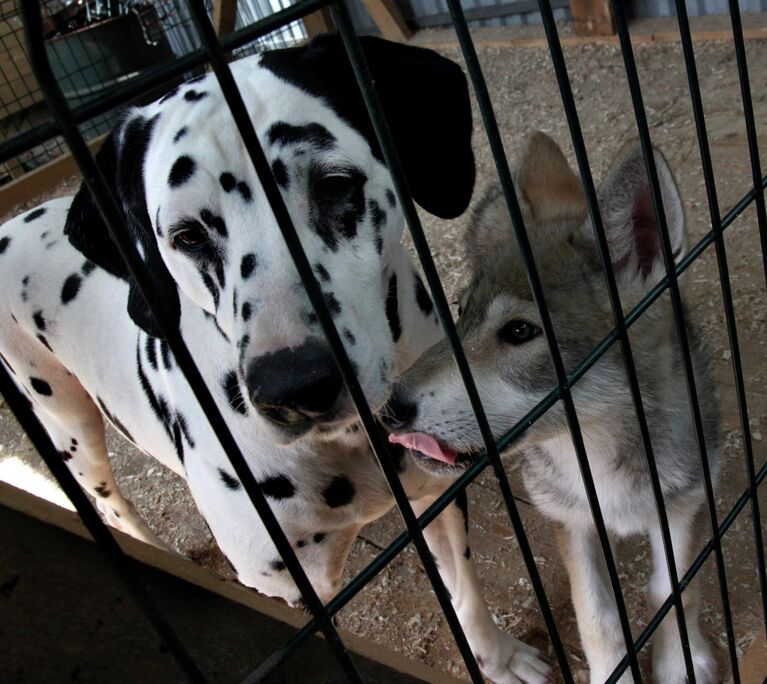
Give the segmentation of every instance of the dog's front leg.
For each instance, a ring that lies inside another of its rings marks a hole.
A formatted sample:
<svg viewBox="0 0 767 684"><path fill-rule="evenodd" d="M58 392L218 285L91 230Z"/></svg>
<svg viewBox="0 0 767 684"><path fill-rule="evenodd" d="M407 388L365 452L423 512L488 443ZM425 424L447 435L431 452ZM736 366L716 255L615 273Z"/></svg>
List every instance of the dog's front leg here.
<svg viewBox="0 0 767 684"><path fill-rule="evenodd" d="M437 563L441 577L451 596L451 600L471 648L484 675L498 684L541 684L550 681L551 667L540 658L538 650L506 634L496 626L482 597L480 583L473 565L467 535L466 501L464 493L458 500L463 507L463 511L453 502L423 531L426 541ZM412 502L413 511L419 516L437 497L425 497Z"/></svg>
<svg viewBox="0 0 767 684"><path fill-rule="evenodd" d="M587 658L590 670L590 680L592 684L603 683L617 666L626 653L618 611L610 583L606 565L596 531L592 526L573 525L561 530L560 544L563 557L569 575L572 599L576 615L582 647ZM634 679L628 670L618 681L622 684L629 684Z"/></svg>

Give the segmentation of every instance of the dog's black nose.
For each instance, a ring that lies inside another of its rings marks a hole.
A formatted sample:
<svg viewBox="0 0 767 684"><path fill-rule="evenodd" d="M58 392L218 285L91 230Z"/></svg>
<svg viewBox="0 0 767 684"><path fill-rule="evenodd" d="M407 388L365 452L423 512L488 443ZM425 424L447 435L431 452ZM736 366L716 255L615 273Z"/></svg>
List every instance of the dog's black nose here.
<svg viewBox="0 0 767 684"><path fill-rule="evenodd" d="M394 391L380 413L381 421L390 428L397 430L405 428L409 426L415 418L417 411L417 405L406 399L395 387Z"/></svg>
<svg viewBox="0 0 767 684"><path fill-rule="evenodd" d="M247 370L246 381L251 401L260 413L273 422L283 425L293 425L320 417L330 412L343 387L343 379L329 350L321 341L311 339L297 348L285 348L256 358L251 361Z"/></svg>

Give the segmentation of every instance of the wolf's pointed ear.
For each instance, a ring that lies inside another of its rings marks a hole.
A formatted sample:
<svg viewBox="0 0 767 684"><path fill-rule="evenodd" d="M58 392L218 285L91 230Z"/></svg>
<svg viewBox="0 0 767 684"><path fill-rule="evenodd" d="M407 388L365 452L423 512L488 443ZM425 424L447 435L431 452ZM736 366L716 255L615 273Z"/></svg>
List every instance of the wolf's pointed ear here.
<svg viewBox="0 0 767 684"><path fill-rule="evenodd" d="M572 171L563 153L555 141L542 132L538 131L530 135L523 150L517 169L516 177L518 191L523 197L536 221L542 222L584 217L587 210L585 195L579 178Z"/></svg>
<svg viewBox="0 0 767 684"><path fill-rule="evenodd" d="M118 128L105 140L96 156L96 161L116 197L132 242L136 245L146 264L156 287L163 295L167 311L173 320L168 322L177 326L180 316L180 306L176 284L166 267L159 252L146 207L144 183L144 160L157 116L150 119L136 114ZM161 333L142 297L87 187L83 184L72 202L65 225L65 232L71 244L93 262L113 275L127 281L130 287L127 309L133 321L150 335L160 337Z"/></svg>
<svg viewBox="0 0 767 684"><path fill-rule="evenodd" d="M624 147L615 159L599 192L600 208L614 268L637 276L644 282L655 268L663 264L661 242L650 187L645 168L645 161L639 142ZM686 252L683 206L676 183L667 162L660 152L654 149L654 156L672 251L675 261ZM591 225L588 221L584 226L585 231L592 232Z"/></svg>
<svg viewBox="0 0 767 684"><path fill-rule="evenodd" d="M472 118L466 78L458 64L430 50L391 42L373 37L362 37L360 41L403 166L409 188L415 201L427 211L442 218L455 218L465 211L471 198L475 177L474 156L471 148ZM341 39L337 36L320 36L306 46L262 53L260 64L281 78L322 99L366 138L377 158L383 158Z"/></svg>

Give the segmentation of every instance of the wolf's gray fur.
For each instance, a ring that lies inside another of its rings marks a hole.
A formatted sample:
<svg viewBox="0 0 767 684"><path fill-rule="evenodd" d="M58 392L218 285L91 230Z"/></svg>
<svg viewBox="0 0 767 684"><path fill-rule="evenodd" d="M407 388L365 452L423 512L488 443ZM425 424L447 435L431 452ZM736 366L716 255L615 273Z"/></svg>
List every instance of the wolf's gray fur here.
<svg viewBox="0 0 767 684"><path fill-rule="evenodd" d="M503 198L496 187L479 204L465 244L474 276L461 297L461 313L457 326L495 437L503 435L557 384L554 369ZM530 139L515 175L519 198L566 370L572 371L614 326L592 227L581 186L556 144L539 132ZM568 568L582 642L590 665L592 682L605 681L626 651L563 409L560 401L514 445L529 495L542 512L562 526L562 551ZM627 382L620 344L615 344L571 389L605 521L612 535L649 534L655 555L649 595L656 608L670 592L657 516L636 416ZM666 507L680 576L692 561L690 538L703 498L699 454L669 297L662 296L630 329L630 340ZM640 147L633 144L619 153L600 190L600 205L624 312L629 310L664 274L655 220ZM416 461L425 468L454 477L483 445L447 342L437 343L401 378L394 392L400 404L409 407L408 421L397 429L427 433L460 454L453 466L415 454ZM714 473L718 470L717 408L703 348L693 330L689 330L708 453ZM668 684L687 681L675 620L669 615L658 632L654 652L654 680ZM684 253L684 216L676 185L664 157L655 152L674 257ZM697 681L714 682L714 662L697 626L698 596L693 586L683 595ZM509 337L510 320L529 338Z"/></svg>

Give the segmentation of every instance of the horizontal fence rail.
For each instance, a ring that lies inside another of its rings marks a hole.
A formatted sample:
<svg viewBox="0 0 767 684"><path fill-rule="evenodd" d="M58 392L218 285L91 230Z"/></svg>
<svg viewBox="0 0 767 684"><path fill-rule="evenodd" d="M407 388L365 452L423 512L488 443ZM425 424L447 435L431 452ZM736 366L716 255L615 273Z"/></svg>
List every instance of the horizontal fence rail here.
<svg viewBox="0 0 767 684"><path fill-rule="evenodd" d="M300 592L311 615L293 637L245 677L245 682L266 681L312 634L323 633L345 679L357 683L363 680L332 619L412 542L415 547L473 683L484 681L422 531L465 493L468 485L489 468L499 489L523 559L562 678L573 682L570 664L500 455L558 403L562 403L615 601L626 654L607 681L613 683L629 671L637 683L643 681L637 656L673 608L689 682L695 681L682 595L712 554L715 558L731 674L737 684L740 676L722 544L723 537L743 510L750 507L763 618L767 626L767 581L758 495L767 474L767 464L756 464L723 232L754 202L767 281L767 217L764 200L767 176L762 176L746 55L737 0L729 1L753 182L753 187L723 217L720 212L688 19L683 0L675 0L712 229L676 263L673 257L635 59L622 2L612 0L624 65L661 239L665 275L628 313L622 307L584 139L550 0L537 0L599 251L614 327L569 374L563 363L482 68L459 0L446 1L477 101L511 222L541 319L558 385L501 438L494 439L422 226L345 0L303 0L222 38L216 38L203 0L188 0L189 10L202 47L112 88L98 99L70 108L51 69L46 53L39 2L22 3L30 60L54 119L0 143L0 163L60 133L65 139L114 240L218 440ZM170 325L164 302L130 238L114 196L79 131L78 124L135 100L140 95L207 63L211 65L273 213L406 528L324 606L317 595L224 420L176 325ZM418 517L410 506L384 434L370 408L294 226L227 62L226 54L320 9L331 9L413 240L441 325L448 340L484 444L484 452ZM619 342L656 506L671 592L638 637L634 637L571 390L615 343ZM665 292L670 296L699 454L711 535L688 568L677 568L662 490L629 337L630 328ZM719 521L678 278L713 244L716 256L734 377L748 485L729 512ZM11 377L0 366L0 391L112 565L191 681L204 682L207 678L157 607L143 582L73 477Z"/></svg>

